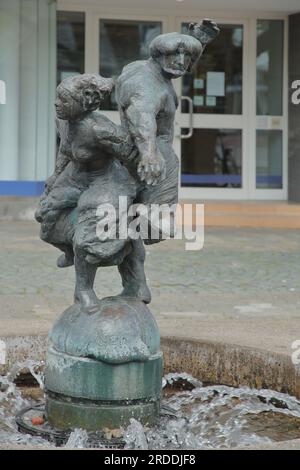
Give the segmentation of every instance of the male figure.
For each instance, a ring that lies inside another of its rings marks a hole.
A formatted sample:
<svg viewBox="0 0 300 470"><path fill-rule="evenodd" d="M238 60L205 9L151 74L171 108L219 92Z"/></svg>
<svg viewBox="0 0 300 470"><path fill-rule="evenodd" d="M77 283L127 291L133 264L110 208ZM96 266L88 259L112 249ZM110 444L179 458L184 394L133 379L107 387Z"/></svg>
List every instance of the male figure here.
<svg viewBox="0 0 300 470"><path fill-rule="evenodd" d="M171 80L183 76L186 72L190 72L202 53L207 43L214 39L220 31L217 26L212 20L204 20L198 24L191 23L189 27L189 34L170 33L160 35L153 40L150 45L150 58L145 61L137 61L125 66L117 82L116 88L122 125L126 128L133 140L139 152L140 156L137 172L142 183L137 201L147 204L155 203L172 205L178 201L178 160L172 148L174 129L174 119L178 101Z"/></svg>
<svg viewBox="0 0 300 470"><path fill-rule="evenodd" d="M216 24L210 20L204 20L198 24L191 23L189 27L189 34L170 33L158 36L150 43L150 58L145 61L137 61L125 66L117 81L116 88L122 126L127 130L139 152L139 162L137 168L138 178L140 182L136 202L148 205L153 204L165 205L169 208L178 202L178 159L173 150L174 120L178 100L171 80L182 76L187 72L191 71L194 65L200 57L206 45L218 35L219 30ZM123 280L123 284L130 284L130 277L142 270L142 261L144 257L144 247L141 243L139 247L140 253L139 257L134 259L130 253L119 267ZM170 236L175 234L175 215L174 211L167 214L171 218ZM164 238L161 230L157 239L149 237L143 241L147 244L158 242ZM158 220L154 225L159 226Z"/></svg>

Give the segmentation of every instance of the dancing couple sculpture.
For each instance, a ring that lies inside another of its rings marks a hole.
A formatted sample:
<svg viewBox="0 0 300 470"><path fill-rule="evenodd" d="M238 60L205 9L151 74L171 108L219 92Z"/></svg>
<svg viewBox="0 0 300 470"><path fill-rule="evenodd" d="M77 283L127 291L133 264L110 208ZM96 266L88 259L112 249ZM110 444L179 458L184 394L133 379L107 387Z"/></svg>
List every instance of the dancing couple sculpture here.
<svg viewBox="0 0 300 470"><path fill-rule="evenodd" d="M146 304L150 303L151 297L144 270L145 254L144 244L153 244L165 238L161 229L155 236L141 237L121 237L118 230L121 218L126 217L128 225L135 216L127 217L131 205L142 204L150 208L152 204L168 207L176 205L178 198L178 160L172 147L175 115L178 102L171 80L191 71L207 44L217 36L219 29L212 20L204 20L198 24L190 24L188 34L171 33L158 36L150 43L150 58L145 61L137 61L125 66L117 81L97 75L85 74L64 79L58 86L56 103L57 127L60 141L54 174L48 179L35 217L41 225L41 239L62 250L62 254L57 261L59 268L75 265L76 279L74 305L67 309L51 330L46 372L47 412L50 422L61 428L79 426L96 429L101 425L113 426L128 422L129 416L134 416L149 423L159 412L162 366L159 333L156 323ZM117 265L122 281L123 291L117 296L99 300L94 292L94 283L97 267ZM98 207L112 205L118 214L115 237L101 238L97 229L106 215ZM100 112L101 104L104 98L112 92L114 85L122 124L116 125ZM173 211L170 232L174 236L175 216ZM120 195L127 203L120 208ZM127 410L122 402L128 400Z"/></svg>

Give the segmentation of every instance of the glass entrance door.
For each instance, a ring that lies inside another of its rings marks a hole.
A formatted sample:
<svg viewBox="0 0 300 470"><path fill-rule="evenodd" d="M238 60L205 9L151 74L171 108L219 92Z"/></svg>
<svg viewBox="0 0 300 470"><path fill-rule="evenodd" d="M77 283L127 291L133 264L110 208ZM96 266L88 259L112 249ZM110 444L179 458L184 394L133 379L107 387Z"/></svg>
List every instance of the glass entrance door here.
<svg viewBox="0 0 300 470"><path fill-rule="evenodd" d="M194 71L175 83L178 96L182 98L176 121L176 150L181 160L180 194L181 198L210 199L285 199L287 195L286 181L287 177L287 108L284 97L286 66L285 62L284 19L255 19L245 20L216 20L220 27L220 34L212 43L208 45ZM177 29L186 32L189 22L197 20L190 18L177 23Z"/></svg>
<svg viewBox="0 0 300 470"><path fill-rule="evenodd" d="M243 157L245 121L244 85L245 65L244 39L245 35L245 22L230 22L218 21L221 31L219 35L205 50L199 62L193 72L185 76L177 86L178 95L183 97L177 116L177 150L181 156L181 197L204 197L225 197L226 192L229 198L236 196L240 198L246 187L244 175L245 171ZM182 21L179 27L182 32L187 32L188 22Z"/></svg>

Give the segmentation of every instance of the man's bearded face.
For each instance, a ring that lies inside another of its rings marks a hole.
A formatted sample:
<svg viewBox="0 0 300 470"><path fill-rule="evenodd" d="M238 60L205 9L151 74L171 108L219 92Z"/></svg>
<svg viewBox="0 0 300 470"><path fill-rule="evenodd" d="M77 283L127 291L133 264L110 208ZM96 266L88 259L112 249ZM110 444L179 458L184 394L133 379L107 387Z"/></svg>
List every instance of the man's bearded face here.
<svg viewBox="0 0 300 470"><path fill-rule="evenodd" d="M184 47L180 47L173 52L168 54L164 54L159 57L158 60L164 72L173 78L177 78L183 76L187 71L191 63L192 58L190 53Z"/></svg>

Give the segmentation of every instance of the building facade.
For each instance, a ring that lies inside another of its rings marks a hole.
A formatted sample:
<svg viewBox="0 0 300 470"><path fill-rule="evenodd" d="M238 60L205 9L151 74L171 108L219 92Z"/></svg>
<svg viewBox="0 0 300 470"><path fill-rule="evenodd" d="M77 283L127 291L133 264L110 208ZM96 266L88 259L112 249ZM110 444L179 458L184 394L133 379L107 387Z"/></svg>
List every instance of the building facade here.
<svg viewBox="0 0 300 470"><path fill-rule="evenodd" d="M67 76L87 72L116 77L128 62L148 57L148 44L159 33L173 31L185 31L189 22L211 16L220 26L221 32L218 38L207 48L193 73L174 83L180 103L176 118L174 147L181 161L180 188L180 199L292 200L300 202L300 105L292 97L300 86L300 53L297 46L300 42L300 0L287 0L284 4L278 0L150 0L96 0L92 1L46 0L0 0L0 154L0 195L39 195L45 180L54 168L56 140L54 124L54 107L55 85ZM116 123L119 119L116 103L113 95L103 106L103 111Z"/></svg>

